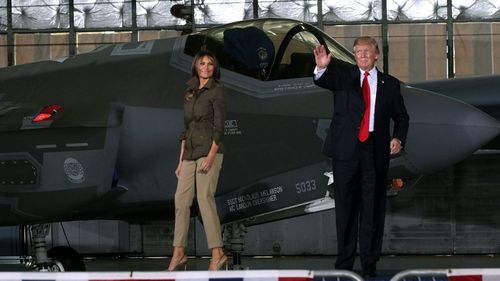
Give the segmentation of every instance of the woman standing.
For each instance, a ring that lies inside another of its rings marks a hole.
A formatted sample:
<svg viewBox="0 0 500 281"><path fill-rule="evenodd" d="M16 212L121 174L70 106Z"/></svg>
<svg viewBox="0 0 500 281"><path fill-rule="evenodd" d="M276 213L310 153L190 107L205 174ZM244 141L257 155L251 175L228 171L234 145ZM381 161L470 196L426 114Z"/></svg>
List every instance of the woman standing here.
<svg viewBox="0 0 500 281"><path fill-rule="evenodd" d="M220 170L222 165L224 148L221 141L223 135L226 110L225 92L220 80L220 71L218 62L215 56L209 51L200 51L195 57L192 64L192 78L187 82L188 88L184 100L184 130L181 136L181 143L179 163L175 173L178 179L178 183L175 198L175 224L173 245L174 249L172 258L167 271L173 271L187 264L187 257L185 253L189 224L191 204L196 190L197 199L207 239L209 249L211 249L212 258L208 270L217 270L227 264L227 256L223 254L221 228L214 197L217 185Z"/></svg>

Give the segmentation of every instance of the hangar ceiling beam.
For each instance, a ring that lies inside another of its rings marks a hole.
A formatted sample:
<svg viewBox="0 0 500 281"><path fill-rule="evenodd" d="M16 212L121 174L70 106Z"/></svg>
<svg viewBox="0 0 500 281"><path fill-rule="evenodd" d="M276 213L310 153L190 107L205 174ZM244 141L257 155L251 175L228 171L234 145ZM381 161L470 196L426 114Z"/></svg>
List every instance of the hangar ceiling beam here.
<svg viewBox="0 0 500 281"><path fill-rule="evenodd" d="M387 0L382 0L382 17L381 26L382 38L382 42L383 50L382 48L383 60L383 69L384 73L389 73L389 52L388 33L388 29L387 8Z"/></svg>
<svg viewBox="0 0 500 281"><path fill-rule="evenodd" d="M454 43L453 35L454 37L453 30L453 26L452 5L452 0L447 0L447 20L446 24L447 36L447 51L448 73L448 78L455 78L454 59L454 46L453 41Z"/></svg>
<svg viewBox="0 0 500 281"><path fill-rule="evenodd" d="M12 0L7 0L7 65L10 66L14 65L14 38L12 26Z"/></svg>
<svg viewBox="0 0 500 281"><path fill-rule="evenodd" d="M69 8L69 55L71 56L76 55L76 36L74 24L74 0L69 0L69 4L68 2Z"/></svg>

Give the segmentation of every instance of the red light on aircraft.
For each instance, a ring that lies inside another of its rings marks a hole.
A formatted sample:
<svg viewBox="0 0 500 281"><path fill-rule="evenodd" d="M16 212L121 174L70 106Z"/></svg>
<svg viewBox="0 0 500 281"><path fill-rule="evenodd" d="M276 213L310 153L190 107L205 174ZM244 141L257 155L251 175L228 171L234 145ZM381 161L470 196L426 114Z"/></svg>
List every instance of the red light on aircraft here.
<svg viewBox="0 0 500 281"><path fill-rule="evenodd" d="M54 105L50 105L43 108L40 112L32 121L33 122L39 122L44 120L49 119L54 115L60 110L63 108L60 105L56 104Z"/></svg>

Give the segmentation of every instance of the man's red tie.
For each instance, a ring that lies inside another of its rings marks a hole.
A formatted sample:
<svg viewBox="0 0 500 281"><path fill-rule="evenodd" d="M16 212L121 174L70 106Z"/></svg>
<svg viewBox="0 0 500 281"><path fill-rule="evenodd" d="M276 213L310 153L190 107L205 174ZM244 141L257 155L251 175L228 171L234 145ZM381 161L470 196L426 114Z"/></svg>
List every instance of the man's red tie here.
<svg viewBox="0 0 500 281"><path fill-rule="evenodd" d="M370 107L370 89L368 81L368 77L369 73L365 71L364 76L362 83L362 91L363 97L365 104L365 110L363 118L361 122L359 134L358 132L358 139L362 142L366 141L368 139L369 135L369 129Z"/></svg>

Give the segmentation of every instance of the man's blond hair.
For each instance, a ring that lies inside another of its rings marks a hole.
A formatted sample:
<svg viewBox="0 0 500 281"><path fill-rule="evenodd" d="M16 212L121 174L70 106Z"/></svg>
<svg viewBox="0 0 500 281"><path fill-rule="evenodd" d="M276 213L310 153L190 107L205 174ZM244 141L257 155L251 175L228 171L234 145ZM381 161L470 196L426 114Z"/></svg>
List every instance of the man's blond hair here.
<svg viewBox="0 0 500 281"><path fill-rule="evenodd" d="M355 40L353 46L353 50L356 46L360 45L364 45L369 44L375 47L376 52L380 54L379 49L377 41L372 37L368 36L362 36L364 37L360 37Z"/></svg>

